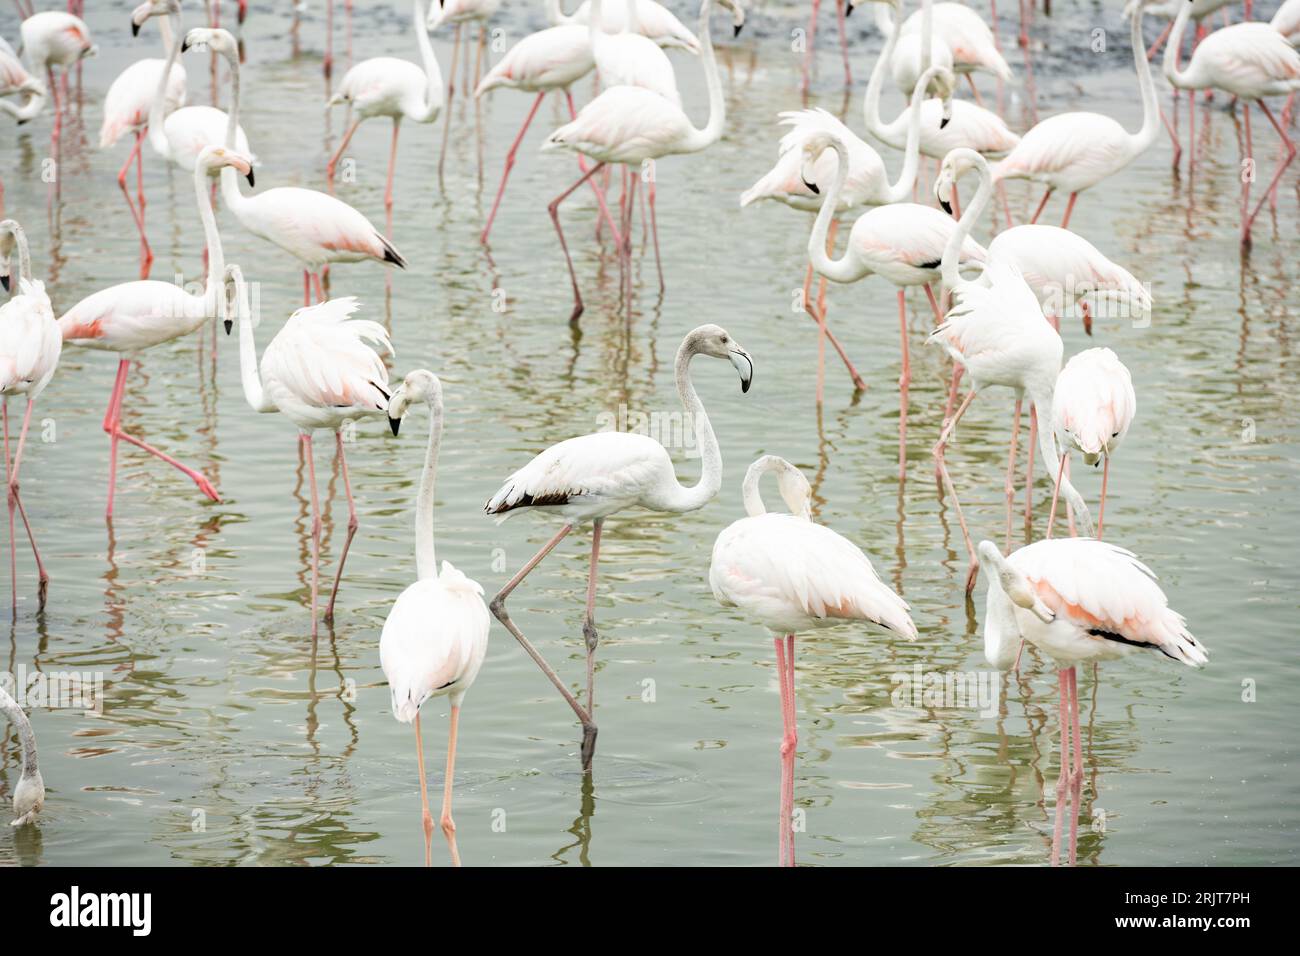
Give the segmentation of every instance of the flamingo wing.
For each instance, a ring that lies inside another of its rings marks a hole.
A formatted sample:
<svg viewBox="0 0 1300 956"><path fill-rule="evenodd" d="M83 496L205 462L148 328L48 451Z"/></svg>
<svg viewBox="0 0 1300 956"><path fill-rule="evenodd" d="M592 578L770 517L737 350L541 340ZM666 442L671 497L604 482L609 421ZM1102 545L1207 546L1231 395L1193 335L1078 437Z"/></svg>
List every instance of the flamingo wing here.
<svg viewBox="0 0 1300 956"><path fill-rule="evenodd" d="M354 296L329 300L294 312L266 349L262 357L261 370L265 380L290 391L299 401L309 406L341 408L354 407L377 411L385 409L389 398L388 371L381 356L394 354L386 329L377 322L350 317L360 307Z"/></svg>

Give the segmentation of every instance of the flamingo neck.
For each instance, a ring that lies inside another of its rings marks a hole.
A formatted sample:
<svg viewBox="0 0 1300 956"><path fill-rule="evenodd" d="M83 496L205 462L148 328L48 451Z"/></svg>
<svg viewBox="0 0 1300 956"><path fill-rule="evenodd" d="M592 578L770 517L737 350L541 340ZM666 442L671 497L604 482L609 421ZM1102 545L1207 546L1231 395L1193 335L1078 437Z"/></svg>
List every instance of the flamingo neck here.
<svg viewBox="0 0 1300 956"><path fill-rule="evenodd" d="M1060 474L1060 491L1072 508L1083 537L1092 537L1094 532L1090 512L1085 501L1061 470L1061 459L1056 446L1055 431L1051 424L1054 384L1054 375L1033 378L1025 385L1038 421L1038 441L1045 468L1050 480L1055 481Z"/></svg>
<svg viewBox="0 0 1300 956"><path fill-rule="evenodd" d="M694 486L684 487L675 478L660 510L682 513L699 509L716 496L721 487L722 461L719 446L705 409L694 387L690 372L690 363L695 353L694 344L688 340L678 350L675 362L675 378L682 407L694 424L697 447L701 449L702 465L701 478Z"/></svg>
<svg viewBox="0 0 1300 956"><path fill-rule="evenodd" d="M236 307L238 315L241 383L247 404L256 412L263 413L278 410L266 400L261 380L249 305L247 301L247 291L240 268L236 265L231 265L230 270L235 285Z"/></svg>
<svg viewBox="0 0 1300 956"><path fill-rule="evenodd" d="M225 146L232 150L237 148L237 134L241 105L241 88L240 67L236 50L224 53L229 65L231 86L231 104L227 116Z"/></svg>
<svg viewBox="0 0 1300 956"><path fill-rule="evenodd" d="M855 281L864 274L850 258L850 243L841 259L832 260L827 251L827 240L830 224L834 216L847 176L849 162L846 147L839 137L831 135L829 148L833 149L837 157L836 171L831 188L824 196L808 242L808 254L811 265L817 273L833 281L843 283Z"/></svg>
<svg viewBox="0 0 1300 956"><path fill-rule="evenodd" d="M902 169L896 182L887 188L885 203L894 203L903 201L910 196L916 179L919 163L920 112L927 95L926 91L930 80L944 68L938 67L929 67L921 74L913 91L908 116L908 128L904 162Z"/></svg>
<svg viewBox="0 0 1300 956"><path fill-rule="evenodd" d="M12 235L18 252L19 268L19 280L30 282L32 277L29 247L25 232L18 222L10 220L2 226ZM16 295L19 287L16 283L13 290Z"/></svg>
<svg viewBox="0 0 1300 956"><path fill-rule="evenodd" d="M0 712L16 727L22 747L22 761L20 777L28 778L36 775L39 770L36 740L29 719L17 702L4 688L0 686Z"/></svg>
<svg viewBox="0 0 1300 956"><path fill-rule="evenodd" d="M972 156L980 178L979 186L974 197L965 209L944 250L941 262L941 273L944 284L951 290L959 288L963 282L959 270L962 249L974 224L984 212L991 197L993 187L991 170L986 160L973 150L963 149Z"/></svg>
<svg viewBox="0 0 1300 956"><path fill-rule="evenodd" d="M31 120L42 111L45 101L44 95L29 89L26 93L26 100L21 107L15 105L7 98L0 98L0 112L5 112L13 116L17 123L21 123Z"/></svg>
<svg viewBox="0 0 1300 956"><path fill-rule="evenodd" d="M224 294L225 271L224 254L209 195L207 171L202 164L196 164L194 172L195 195L203 228L208 256L208 273L204 291L205 317L215 317L218 313L218 289ZM222 173L229 172L233 175L234 170L227 167Z"/></svg>
<svg viewBox="0 0 1300 956"><path fill-rule="evenodd" d="M700 37L701 51L709 99L709 117L703 130L694 128L678 152L698 152L712 145L721 137L725 123L725 103L711 38L709 19L711 11L711 0L703 0L700 11L698 28Z"/></svg>
<svg viewBox="0 0 1300 956"><path fill-rule="evenodd" d="M876 3L876 23L886 38L886 43L872 71L864 100L864 122L868 131L882 140L894 144L907 121L905 113L901 112L895 120L886 126L880 118L880 102L886 73L898 41L899 30L895 30L891 16L884 3Z"/></svg>
<svg viewBox="0 0 1300 956"><path fill-rule="evenodd" d="M1181 3L1165 47L1162 62L1162 71L1170 83L1177 88L1196 89L1201 86L1194 74L1195 56L1187 71L1179 70L1177 61L1187 23L1190 17L1191 3ZM1141 8L1134 11L1134 20L1138 19L1141 13Z"/></svg>
<svg viewBox="0 0 1300 956"><path fill-rule="evenodd" d="M444 408L440 385L435 385L428 399L431 418L425 461L418 490L415 521L415 548L418 580L438 577L435 553L434 518L434 498L438 458L444 423Z"/></svg>
<svg viewBox="0 0 1300 956"><path fill-rule="evenodd" d="M424 71L427 79L424 100L414 119L419 122L426 122L434 119L444 106L444 87L443 78L432 47L428 31L424 0L413 0L414 28Z"/></svg>
<svg viewBox="0 0 1300 956"><path fill-rule="evenodd" d="M148 121L148 127L150 143L159 154L169 158L170 152L163 127L165 117L164 113L166 88L172 70L177 61L180 50L180 40L174 35L179 32L180 18L178 13L168 13L166 16L169 23L169 33L173 33L171 41L167 44L169 49L167 60L160 74L154 98L151 104Z"/></svg>
<svg viewBox="0 0 1300 956"><path fill-rule="evenodd" d="M1161 123L1158 103L1149 61L1146 56L1142 30L1145 0L1140 0L1133 12L1131 23L1131 39L1140 93L1143 105L1143 121L1139 130L1131 139L1135 157L1152 145L1159 134ZM1188 2L1183 4L1180 13L1185 18L1192 5Z"/></svg>

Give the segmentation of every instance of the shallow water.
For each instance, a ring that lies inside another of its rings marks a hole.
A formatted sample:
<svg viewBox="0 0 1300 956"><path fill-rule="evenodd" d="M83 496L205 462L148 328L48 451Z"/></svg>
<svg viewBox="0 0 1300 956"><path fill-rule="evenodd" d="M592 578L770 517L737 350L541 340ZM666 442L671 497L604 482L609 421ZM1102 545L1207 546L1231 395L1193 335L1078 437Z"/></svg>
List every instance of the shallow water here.
<svg viewBox="0 0 1300 956"><path fill-rule="evenodd" d="M720 498L691 516L627 514L606 525L598 600L600 735L594 775L579 774L573 714L501 627L462 715L455 814L467 864L770 864L776 855L779 713L772 646L767 633L715 605L704 577L713 537L740 513L739 479L758 453L783 454L813 480L818 519L856 540L911 604L922 638L913 645L858 628L829 630L798 642L798 861L807 864L1045 863L1056 778L1056 674L1032 654L986 718L976 708L898 707L890 701L897 671L982 671L983 583L967 603L960 531L937 496L928 455L942 415L946 362L924 343L929 308L914 294L908 482L896 481L898 343L894 290L879 279L832 290L830 320L871 387L857 397L828 349L825 406L816 406L816 329L792 308L812 218L771 204L740 211L736 198L775 158L776 111L798 107L799 60L786 39L803 14L769 4L738 41L719 40L729 115L725 139L707 152L658 164L658 209L667 292L660 298L652 258L637 247L634 300L623 310L610 245L593 242L591 194L576 194L563 217L589 306L577 330L567 325L571 289L544 205L576 176L572 158L535 152L563 113L548 99L523 147L487 254L477 241L509 141L529 104L526 95L502 90L483 104L480 125L457 98L444 182L436 176L441 127L403 127L393 236L412 266L391 279L369 264L336 268L331 284L393 330L397 373L426 365L444 377L448 411L436 511L439 552L493 593L554 530L537 517L493 525L480 507L510 471L548 443L598 428L611 414L676 412L671 359L684 331L706 320L724 324L755 356L755 386L743 397L728 366L698 361L694 374L727 462ZM115 521L104 524L108 443L99 426L116 366L112 355L69 349L37 410L47 439L29 444L22 487L53 577L47 614L35 614L30 556L21 556L19 620L0 635L0 669L103 674L103 715L38 707L33 714L49 798L38 828L0 829L0 863L420 863L419 797L411 730L393 721L376 648L387 608L414 574L410 524L426 431L420 414L393 440L382 420L361 423L349 457L360 519L335 624L312 646L306 601L309 510L292 426L244 405L234 340L202 334L145 353L127 388L126 428L211 475L225 500L211 505L172 469L132 451L122 454ZM1151 323L1099 318L1092 343L1066 318L1066 352L1108 343L1133 371L1139 416L1113 467L1106 534L1144 557L1212 656L1202 673L1143 656L1082 673L1086 774L1079 854L1082 864L1297 863L1295 583L1296 379L1289 287L1296 277L1297 172L1290 171L1248 257L1239 255L1236 129L1221 97L1197 111L1202 156L1194 179L1171 179L1165 138L1123 174L1080 199L1072 226L1152 286ZM7 213L24 221L57 310L137 272L137 239L113 177L127 150L94 151L103 92L125 63L158 47L152 27L132 42L122 2L88 14L101 54L83 68L83 117L67 129L58 197L39 179L51 122L0 126ZM302 55L291 58L287 17L257 6L246 23L245 127L260 158L259 188L288 183L319 187L343 118L324 116L320 20L303 22ZM1039 113L1088 107L1140 125L1127 29L1114 4L1062 5L1034 28ZM569 539L511 598L514 618L575 688L582 672L581 616L588 536ZM975 534L1000 536L1010 395L993 390L972 406L948 458ZM155 278L199 275L201 245L189 179L147 155L146 174ZM261 346L302 298L295 264L221 214L227 257L261 285ZM358 177L339 194L380 223L389 127L374 120L352 146ZM352 53L416 56L403 4L357 14ZM843 112L833 18L823 15L813 103ZM332 575L347 513L320 436L317 468L329 503L322 575ZM849 21L856 84L846 121L860 129L861 94L880 39L862 13ZM445 699L425 708L430 787L441 792ZM689 111L702 123L707 103L697 61L672 53ZM543 21L515 4L498 17L506 45ZM19 753L11 728L0 760L0 797L17 782ZM187 53L192 102L208 102L207 57ZM1025 128L1027 84L1006 90L1006 116ZM1049 492L1039 466L1034 534L1042 535ZM1012 208L1026 218L1039 192L1017 183ZM1101 474L1075 466L1082 493L1095 502ZM1009 17L1001 32L1018 77L1025 75ZM1275 161L1273 134L1256 112L1252 131ZM676 447L680 476L694 482L700 462ZM1093 26L1110 31L1107 54L1088 51ZM16 38L12 9L4 5L0 33ZM434 44L445 71L452 51L441 33ZM347 66L340 12L337 74Z"/></svg>

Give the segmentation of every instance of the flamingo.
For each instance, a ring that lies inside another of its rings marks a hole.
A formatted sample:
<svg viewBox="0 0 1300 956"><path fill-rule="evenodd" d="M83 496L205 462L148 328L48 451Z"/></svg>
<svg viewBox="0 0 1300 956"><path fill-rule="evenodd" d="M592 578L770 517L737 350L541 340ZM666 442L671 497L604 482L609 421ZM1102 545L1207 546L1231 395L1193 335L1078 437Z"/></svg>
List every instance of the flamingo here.
<svg viewBox="0 0 1300 956"><path fill-rule="evenodd" d="M33 74L46 76L50 93L54 101L54 123L52 137L56 149L59 140L65 103L67 77L71 66L88 56L94 56L97 52L88 27L80 17L61 11L45 11L35 13L21 22L20 32L23 49ZM61 67L63 72L64 94L62 98L54 77L54 67Z"/></svg>
<svg viewBox="0 0 1300 956"><path fill-rule="evenodd" d="M1052 407L1054 385L1061 368L1063 345L1059 334L1045 321L1037 298L1014 266L989 256L982 276L974 280L964 280L958 272L958 257L964 241L986 207L994 187L988 162L974 150L958 149L943 160L934 190L941 202L948 202L958 178L971 167L979 171L980 186L970 206L965 210L944 251L941 264L942 279L951 292L952 305L943 323L930 334L929 341L940 344L971 376L971 390L952 416L947 418L933 452L944 489L952 498L970 559L966 583L967 594L974 588L979 562L943 455L953 430L978 393L991 384L1014 389L1016 400L1006 485L1008 542L1014 489L1012 485L1022 401L1027 392L1038 419ZM1084 500L1065 477L1058 483L1089 537L1092 533L1091 518ZM1059 461L1047 427L1036 434L1044 461L1053 472L1058 470Z"/></svg>
<svg viewBox="0 0 1300 956"><path fill-rule="evenodd" d="M974 72L988 72L1004 83L1013 77L1010 68L1000 51L992 32L979 14L963 4L951 2L935 3L932 8L934 42L940 43L947 48L951 55L954 72L966 76L972 90L978 99L979 95L971 76ZM900 37L923 33L925 29L925 9L917 9L905 20L898 32ZM888 37L894 31L900 0L881 0L885 5L895 8L895 15L878 10L877 21ZM905 59L901 67L890 64L891 72L895 71L905 76L908 69ZM913 61L924 46L916 45L910 55Z"/></svg>
<svg viewBox="0 0 1300 956"><path fill-rule="evenodd" d="M0 307L0 393L3 397L3 429L8 497L10 554L13 615L17 616L17 578L14 512L18 511L33 551L38 574L38 608L43 611L46 603L49 576L42 561L20 494L19 474L34 403L55 373L61 350L62 338L42 281L33 279L27 238L21 226L14 219L0 222L0 283L9 288L9 261L12 249L16 248L19 264L16 294ZM11 395L26 397L26 408L15 452L11 459L9 450L8 399Z"/></svg>
<svg viewBox="0 0 1300 956"><path fill-rule="evenodd" d="M413 27L421 54L422 68L406 60L392 57L374 57L353 65L344 76L338 90L328 101L327 108L346 103L354 108L354 118L327 166L327 178L332 192L336 166L360 124L370 117L385 116L392 120L392 136L385 194L386 226L388 234L392 233L393 184L400 124L404 118L422 124L434 123L443 106L443 79L430 42L423 0L413 0Z"/></svg>
<svg viewBox="0 0 1300 956"><path fill-rule="evenodd" d="M655 0L636 0L635 28L629 23L626 8L620 4L608 4L602 8L600 19L603 30L608 33L616 33L628 28L636 29L662 47L683 49L696 55L701 51L698 39L674 14ZM570 17L563 14L560 0L545 0L548 21L554 26L576 25L585 27L590 23L592 0L584 0Z"/></svg>
<svg viewBox="0 0 1300 956"><path fill-rule="evenodd" d="M1247 132L1249 128L1249 107L1252 102L1258 106L1278 134L1283 144L1283 155L1268 186L1253 211L1248 211L1251 176L1243 176L1241 245L1251 245L1251 227L1264 202L1296 156L1296 147L1265 102L1266 96L1293 93L1300 89L1300 53L1271 25L1258 22L1243 22L1214 31L1197 45L1185 71L1178 68L1176 57L1191 10L1189 2L1179 11L1163 60L1163 70L1166 77L1176 88L1195 90L1214 88L1224 90L1245 103Z"/></svg>
<svg viewBox="0 0 1300 956"><path fill-rule="evenodd" d="M639 87L617 86L604 91L580 110L576 118L550 135L542 147L543 151L569 149L597 161L595 165L549 204L548 209L565 256L576 302L569 321L576 321L585 309L559 219L559 204L609 163L636 166L670 155L700 152L719 140L725 125L725 106L709 29L710 0L702 0L699 17L703 63L709 98L709 118L704 128L696 128L682 109L657 94ZM652 234L658 262L658 247L654 177L650 174L647 185ZM615 235L616 243L622 249L628 226L625 221L622 235ZM632 177L631 193L635 192L638 177ZM628 195L629 216L634 196Z"/></svg>
<svg viewBox="0 0 1300 956"><path fill-rule="evenodd" d="M476 22L479 24L479 36L471 89L478 84L483 52L486 42L486 24L499 8L502 0L440 0L440 5L430 9L427 22L428 30L434 30L444 23L452 23L455 28L454 32L452 58L447 78L443 143L440 152L438 172L441 182L449 136L451 105L455 90L455 77L461 42L462 26ZM466 65L468 68L468 50L466 50Z"/></svg>
<svg viewBox="0 0 1300 956"><path fill-rule="evenodd" d="M808 168L830 149L836 158L831 189L823 195L821 207L808 241L809 267L825 278L838 283L852 283L875 272L897 287L902 364L899 381L900 407L899 432L899 479L905 477L907 401L911 375L908 340L905 289L912 286L923 286L939 323L942 319L932 284L940 278L938 267L946 247L958 227L953 219L935 208L914 203L899 202L875 207L858 218L852 227L844 255L833 261L827 251L829 226L852 164L843 139L828 131L808 138L799 152L805 164L804 181L813 185L813 177L823 177L825 169ZM960 244L960 265L984 262L985 250L967 235ZM919 86L913 97L913 114L922 92Z"/></svg>
<svg viewBox="0 0 1300 956"><path fill-rule="evenodd" d="M44 107L45 95L44 87L30 74L8 46L0 40L0 82L0 113L9 113L19 126L29 121L39 114ZM4 181L0 177L0 216L4 215ZM12 101L20 97L23 101L21 106Z"/></svg>
<svg viewBox="0 0 1300 956"><path fill-rule="evenodd" d="M685 336L676 354L675 377L678 393L688 419L693 422L702 460L702 477L693 487L680 485L667 450L653 437L626 432L606 431L565 440L546 449L513 474L488 501L484 511L503 520L527 510L556 515L564 522L559 530L490 601L490 611L518 641L560 692L583 726L581 758L584 770L590 769L598 730L594 718L594 655L599 640L593 615L601 534L605 519L633 506L665 513L682 514L700 509L716 496L721 484L722 461L717 439L691 379L690 362L697 354L730 361L740 375L742 393L748 391L753 377L753 358L723 328L710 324L695 328ZM575 526L592 523L592 544L583 632L586 651L586 693L584 707L509 617L505 603L508 596Z"/></svg>
<svg viewBox="0 0 1300 956"><path fill-rule="evenodd" d="M1059 331L1059 317L1068 302L1076 301L1080 304L1085 332L1092 335L1092 316L1088 298L1103 296L1120 299L1139 315L1151 309L1151 294L1130 272L1104 256L1094 245L1075 233L1059 227L1040 224L1025 224L1004 230L994 237L988 247L989 256L1015 265Z"/></svg>
<svg viewBox="0 0 1300 956"><path fill-rule="evenodd" d="M680 109L681 99L671 63L661 47L638 31L635 0L623 0L626 8L625 32L611 34L606 32L598 25L602 19L602 0L591 0L591 15L588 29L593 59L602 88L624 85L640 87L656 92Z"/></svg>
<svg viewBox="0 0 1300 956"><path fill-rule="evenodd" d="M0 685L0 711L17 729L22 749L22 759L19 780L13 791L12 802L15 816L10 825L16 827L34 823L45 802L45 788L38 764L37 744L29 719L20 706L4 687Z"/></svg>
<svg viewBox="0 0 1300 956"><path fill-rule="evenodd" d="M1131 20L1131 42L1143 109L1143 121L1138 133L1129 134L1114 118L1093 112L1069 112L1057 114L1042 120L1024 134L1019 144L993 168L994 182L1010 179L1028 179L1044 184L1046 190L1031 220L1036 223L1053 191L1060 189L1070 194L1061 226L1066 228L1079 193L1094 186L1124 169L1151 146L1159 135L1160 115L1149 63L1145 57L1142 36L1142 15L1146 0L1139 0L1138 8Z"/></svg>
<svg viewBox="0 0 1300 956"><path fill-rule="evenodd" d="M406 261L391 243L355 208L325 193L300 187L277 187L253 196L243 195L233 170L221 176L221 193L226 205L248 232L281 248L302 263L304 272L304 305L310 304L311 284L314 280L318 302L325 299L319 270L332 263L350 263L371 260L389 263L405 269ZM225 56L229 64L233 90L232 109L228 118L227 137L236 129L240 107L240 74L236 39L225 29L195 28L187 33L183 48L205 45Z"/></svg>
<svg viewBox="0 0 1300 956"><path fill-rule="evenodd" d="M126 381L134 354L188 334L218 317L224 294L224 257L205 178L226 167L253 179L252 158L218 146L205 147L196 160L193 175L195 197L205 237L208 271L203 291L194 295L178 284L154 280L139 280L115 285L84 298L58 319L63 343L119 353L118 372L102 425L111 440L106 516L111 522L114 501L118 443L122 439L165 461L189 477L209 500L220 501L219 493L205 476L124 431L121 423Z"/></svg>
<svg viewBox="0 0 1300 956"><path fill-rule="evenodd" d="M1110 348L1092 348L1073 355L1056 380L1052 408L1052 426L1061 449L1061 470L1065 467L1072 449L1081 452L1086 465L1095 465L1104 458L1097 528L1098 540L1102 537L1110 458L1127 435L1136 413L1136 398L1129 371ZM1054 493L1048 532L1050 536L1057 500Z"/></svg>
<svg viewBox="0 0 1300 956"><path fill-rule="evenodd" d="M1300 0L1287 0L1279 7L1269 24L1293 45L1300 43Z"/></svg>
<svg viewBox="0 0 1300 956"><path fill-rule="evenodd" d="M594 68L590 34L586 26L560 24L526 36L513 46L479 83L474 94L477 99L497 87L517 89L537 95L505 157L505 166L492 208L479 241L486 244L520 145L544 98L549 93L564 93L571 119L576 116L570 87ZM578 164L586 172L585 162L580 156ZM594 183L591 188L601 195Z"/></svg>
<svg viewBox="0 0 1300 956"><path fill-rule="evenodd" d="M914 641L918 635L906 602L880 579L867 555L847 538L812 520L810 505L812 491L805 477L793 464L777 456L763 455L748 467L741 490L746 515L720 532L713 546L708 579L715 599L722 607L734 607L771 632L776 654L783 723L780 845L781 865L794 866L794 836L790 825L793 808L793 761L798 740L794 688L794 634L856 621L868 622ZM758 488L763 474L774 472L789 514L767 513Z"/></svg>
<svg viewBox="0 0 1300 956"><path fill-rule="evenodd" d="M450 725L440 826L449 844L453 865L461 865L451 811L458 722L464 695L473 683L486 655L491 620L482 596L483 588L444 559L440 572L435 557L434 526L434 490L443 423L443 400L440 380L429 370L409 372L388 403L388 417L395 436L409 407L424 402L432 415L428 443L416 503L415 536L416 580L399 595L385 621L380 640L380 661L390 687L393 716L402 723L414 723L422 800L426 866L430 861L433 822L429 807L420 725L420 707L431 697L449 697Z"/></svg>
<svg viewBox="0 0 1300 956"><path fill-rule="evenodd" d="M264 350L259 366L242 271L233 265L229 273L235 287L239 325L241 382L247 404L257 413L280 412L299 429L299 446L308 466L312 514L312 556L311 611L313 640L318 634L317 614L320 545L322 522L314 468L313 433L320 428L333 431L349 512L347 530L324 620L332 623L336 599L350 545L359 526L351 488L342 428L360 418L381 416L387 411L390 394L384 356L394 355L387 331L377 322L352 317L359 307L356 297L337 298L296 310ZM233 320L224 319L228 335Z"/></svg>
<svg viewBox="0 0 1300 956"><path fill-rule="evenodd" d="M1076 663L1119 659L1142 649L1157 651L1173 660L1198 668L1209 662L1205 647L1189 632L1184 617L1171 608L1152 571L1130 551L1100 540L1073 537L1040 540L1004 557L990 540L979 543L979 561L988 585L984 631L985 655L993 666L1006 669L1012 665L1014 648L1024 639L1039 647L1057 663L1060 698L1061 775L1057 787L1057 810L1052 849L1052 864L1058 863L1065 789L1068 781L1076 808L1083 777ZM1069 863L1075 863L1077 815L1071 812ZM1073 741L1073 762L1069 757L1071 737Z"/></svg>
<svg viewBox="0 0 1300 956"><path fill-rule="evenodd" d="M187 97L187 80L185 67L173 61L169 67L167 58L143 58L129 65L111 84L104 100L104 116L100 131L99 149L109 149L128 133L134 134L134 144L118 174L117 181L139 232L145 266L142 277L148 274L147 266L153 258L145 230L142 149L152 108L164 69L168 70L163 87L162 113L169 114L185 105ZM141 27L151 17L152 3L144 3L133 10L131 18L133 36L137 36ZM174 43L170 18L163 16L159 22L165 52L169 53ZM133 163L137 166L138 208L127 186L127 175Z"/></svg>

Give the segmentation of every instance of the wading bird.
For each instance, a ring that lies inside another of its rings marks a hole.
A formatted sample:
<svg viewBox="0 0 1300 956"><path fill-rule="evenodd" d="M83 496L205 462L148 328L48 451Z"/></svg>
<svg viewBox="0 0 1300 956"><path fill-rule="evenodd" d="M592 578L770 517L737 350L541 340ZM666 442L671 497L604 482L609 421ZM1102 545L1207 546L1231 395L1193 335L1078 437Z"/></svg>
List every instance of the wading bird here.
<svg viewBox="0 0 1300 956"><path fill-rule="evenodd" d="M726 331L715 325L703 325L686 334L675 356L675 380L684 412L694 424L697 446L702 454L702 478L692 487L680 485L668 451L654 438L634 433L606 431L565 440L545 450L508 478L485 506L486 513L504 519L527 510L557 516L563 523L560 529L493 598L490 609L557 688L583 725L582 768L590 767L598 731L594 718L594 668L598 635L593 617L600 541L605 518L637 505L652 511L680 514L703 508L720 490L722 470L721 452L708 417L691 380L690 363L696 354L730 361L740 375L742 392L748 392L754 369L751 357ZM505 602L510 594L577 524L592 523L592 544L583 632L586 649L586 694L584 707L509 617Z"/></svg>
<svg viewBox="0 0 1300 956"><path fill-rule="evenodd" d="M1208 662L1206 650L1188 630L1185 619L1171 608L1153 573L1131 551L1090 538L1059 538L1034 542L1004 557L990 540L979 543L979 560L988 584L984 630L985 654L991 665L1005 670L1012 666L1021 639L1034 644L1057 663L1060 694L1061 775L1058 781L1052 864L1058 863L1067 783L1076 809L1083 777L1076 664L1118 659L1141 649L1156 650L1173 660L1198 668ZM1069 862L1075 863L1077 813L1071 812Z"/></svg>
<svg viewBox="0 0 1300 956"><path fill-rule="evenodd" d="M683 49L695 54L700 52L699 41L674 14L655 0L636 0L636 29L662 47ZM584 0L570 17L562 13L560 0L545 0L548 21L555 26L575 25L585 27L590 23L592 0ZM601 10L601 25L606 33L617 33L630 27L625 6L618 3L607 3Z"/></svg>
<svg viewBox="0 0 1300 956"><path fill-rule="evenodd" d="M433 822L429 807L420 725L420 708L430 697L449 697L450 722L440 826L448 842L454 866L461 865L451 811L459 714L464 695L476 678L487 651L490 621L481 586L444 560L439 571L435 556L434 531L434 492L439 451L443 428L443 400L440 379L427 369L409 372L388 403L388 416L395 436L409 407L422 403L429 407L431 418L426 456L418 490L415 513L416 580L400 594L385 620L380 643L380 662L390 687L393 716L402 723L414 723L423 812L426 866L430 863Z"/></svg>
<svg viewBox="0 0 1300 956"><path fill-rule="evenodd" d="M776 654L783 723L780 843L780 865L794 866L793 803L793 761L798 740L794 686L795 669L794 650L795 634L850 622L870 622L914 641L918 635L906 602L879 578L869 558L855 544L829 528L813 522L810 507L812 491L805 477L795 466L778 456L763 455L748 467L741 493L746 515L719 533L713 548L708 577L714 597L722 607L734 607L772 633ZM790 514L767 513L759 491L759 482L765 473L776 473L778 486Z"/></svg>
<svg viewBox="0 0 1300 956"><path fill-rule="evenodd" d="M3 433L6 470L13 614L17 616L17 580L14 512L18 511L33 551L38 574L38 606L42 611L46 604L49 576L43 563L20 494L19 475L34 403L51 379L57 366L62 344L60 331L42 282L32 277L28 243L22 227L13 220L0 221L0 284L10 288L9 262L13 249L18 254L19 270L14 297L0 305L0 393L3 397ZM11 458L8 407L9 396L26 397L26 408L15 451Z"/></svg>
<svg viewBox="0 0 1300 956"><path fill-rule="evenodd" d="M10 825L16 827L34 823L45 802L45 790L42 776L39 770L36 739L27 715L4 687L0 685L0 711L17 729L22 750L20 777L14 789L12 799L15 816Z"/></svg>
<svg viewBox="0 0 1300 956"><path fill-rule="evenodd" d="M54 105L53 139L56 151L61 132L63 114L66 108L68 70L83 58L97 54L97 47L92 43L89 29L81 18L70 13L58 11L36 12L22 21L20 31L23 50L32 71L36 76L45 75ZM62 68L62 95L54 74L54 67Z"/></svg>
<svg viewBox="0 0 1300 956"><path fill-rule="evenodd" d="M220 315L224 298L224 257L207 186L207 176L225 167L253 179L251 158L219 146L209 146L200 153L193 171L194 193L205 238L208 268L204 289L195 295L173 281L141 280L119 284L93 294L77 303L58 319L64 343L119 353L118 371L102 426L111 439L106 518L112 519L119 440L126 440L186 474L204 495L214 501L221 500L215 488L205 476L122 430L122 413L127 377L134 354L193 332Z"/></svg>

